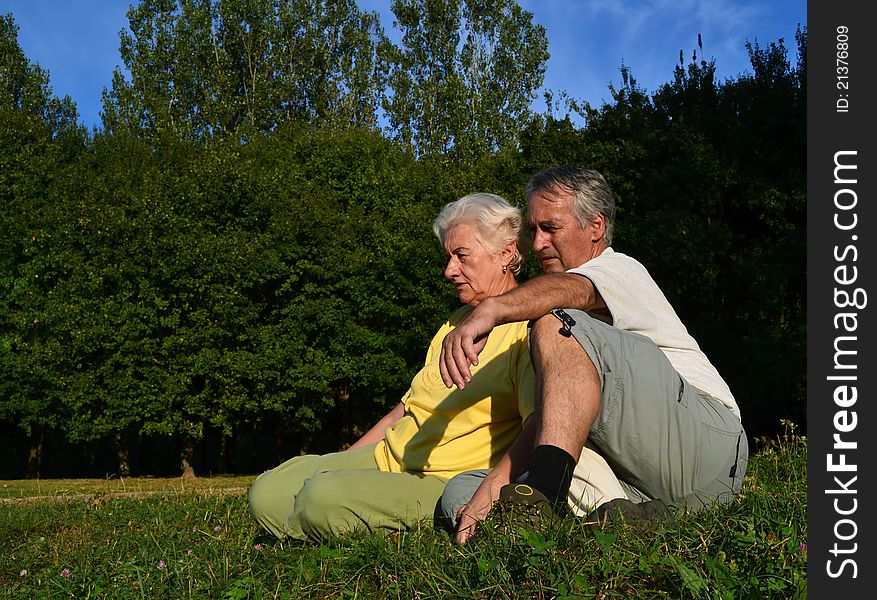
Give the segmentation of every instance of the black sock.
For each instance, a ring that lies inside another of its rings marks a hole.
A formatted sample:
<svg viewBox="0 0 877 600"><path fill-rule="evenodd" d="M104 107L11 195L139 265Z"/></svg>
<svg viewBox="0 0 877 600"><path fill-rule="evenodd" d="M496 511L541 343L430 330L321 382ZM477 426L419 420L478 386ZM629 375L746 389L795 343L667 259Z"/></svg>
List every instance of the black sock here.
<svg viewBox="0 0 877 600"><path fill-rule="evenodd" d="M548 498L555 510L560 510L566 507L567 498L575 466L577 461L568 453L560 448L550 445L538 445L534 450L527 480L528 484L541 492Z"/></svg>

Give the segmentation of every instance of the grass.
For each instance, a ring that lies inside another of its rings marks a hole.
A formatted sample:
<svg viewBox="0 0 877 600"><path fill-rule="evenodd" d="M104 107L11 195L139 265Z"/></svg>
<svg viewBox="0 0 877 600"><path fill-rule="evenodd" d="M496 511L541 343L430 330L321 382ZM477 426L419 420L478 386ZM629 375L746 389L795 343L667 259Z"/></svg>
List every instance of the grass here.
<svg viewBox="0 0 877 600"><path fill-rule="evenodd" d="M758 442L739 501L658 525L611 524L601 527L568 522L545 534L521 531L498 519L488 519L476 541L460 549L445 532L425 525L420 529L389 535L356 535L326 544L278 543L259 531L248 516L244 490L253 478L229 477L190 481L149 479L118 481L72 480L0 482L0 597L5 598L534 598L806 598L806 439L795 435L791 424L783 437Z"/></svg>
<svg viewBox="0 0 877 600"><path fill-rule="evenodd" d="M72 500L103 496L141 498L158 494L214 493L243 494L253 480L253 476L216 476L218 477L189 479L177 478L120 478L100 480L85 479L16 480L0 482L0 504L7 503L33 502L43 500Z"/></svg>

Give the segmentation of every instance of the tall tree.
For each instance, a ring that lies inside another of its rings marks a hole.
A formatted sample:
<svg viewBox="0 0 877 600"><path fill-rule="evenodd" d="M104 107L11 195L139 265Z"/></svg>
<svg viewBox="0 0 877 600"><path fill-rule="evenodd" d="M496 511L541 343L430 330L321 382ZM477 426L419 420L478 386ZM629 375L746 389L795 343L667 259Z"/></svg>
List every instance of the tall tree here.
<svg viewBox="0 0 877 600"><path fill-rule="evenodd" d="M130 30L121 32L121 57L131 77L128 81L119 69L114 74L112 88L104 94L104 125L109 131L153 135L169 132L178 137L202 139L207 136L224 136L236 132L246 135L270 131L286 120L374 127L383 77L376 56L376 49L383 36L376 13L362 13L352 0L143 0L128 11Z"/></svg>
<svg viewBox="0 0 877 600"><path fill-rule="evenodd" d="M532 14L524 10L513 0L394 0L391 6L401 33L401 45L382 44L382 56L389 66L389 92L384 104L390 128L394 135L422 155L441 154L453 149L464 157L516 146L520 132L532 115L529 107L543 80L548 55L546 31L543 26L534 24Z"/></svg>
<svg viewBox="0 0 877 600"><path fill-rule="evenodd" d="M386 39L376 12L360 12L354 0L299 0L294 2L281 2L277 12L278 40L274 58L279 73L278 92L284 113L297 120L336 126L377 127L378 111L383 93L385 74L383 65L378 61L377 48Z"/></svg>
<svg viewBox="0 0 877 600"><path fill-rule="evenodd" d="M778 430L781 418L804 423L805 268L805 115L804 58L806 54L806 32L797 33L798 64L791 64L783 40L764 46L747 44L753 71L723 82L717 79L715 61L703 59L701 44L687 57L681 52L671 80L650 96L640 89L628 67L621 68L622 86L610 88L613 100L598 108L583 107L587 125L578 131L568 122L548 117L532 121L523 138L521 161L529 174L552 164L568 163L592 166L604 172L618 199L618 220L612 245L639 258L650 270L686 324L729 383L740 404L749 431L755 435ZM760 375L752 375L756 364Z"/></svg>
<svg viewBox="0 0 877 600"><path fill-rule="evenodd" d="M60 133L66 130L77 129L77 109L68 95L61 99L54 96L50 86L48 73L38 65L29 61L18 43L18 27L15 23L12 14L0 15L0 107L5 111L15 111L35 119L55 133Z"/></svg>
<svg viewBox="0 0 877 600"><path fill-rule="evenodd" d="M57 208L48 192L53 180L61 177L85 146L87 135L77 122L76 108L70 97L56 98L50 86L48 73L27 59L18 42L18 28L11 15L0 16L0 419L13 422L30 437L29 475L39 474L43 434L60 420L59 407L51 401L51 390L57 385L60 375L58 365L51 360L58 346L46 339L44 313L50 283L63 271L62 259L49 250L52 245L44 225Z"/></svg>

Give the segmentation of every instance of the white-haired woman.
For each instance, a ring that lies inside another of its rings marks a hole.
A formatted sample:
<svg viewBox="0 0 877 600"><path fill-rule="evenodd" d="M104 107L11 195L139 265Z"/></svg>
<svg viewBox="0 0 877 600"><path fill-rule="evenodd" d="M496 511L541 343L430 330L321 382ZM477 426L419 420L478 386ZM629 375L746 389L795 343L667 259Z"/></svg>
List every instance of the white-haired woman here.
<svg viewBox="0 0 877 600"><path fill-rule="evenodd" d="M264 528L279 538L322 540L356 530L399 530L409 528L425 518L431 518L448 480L461 472L494 467L518 438L524 421L534 412L534 377L528 350L526 323L512 323L495 328L486 340L471 379L463 389L443 385L438 361L444 336L484 299L501 294L518 285L514 276L520 271L523 229L521 212L499 196L478 192L446 205L432 225L447 254L445 277L453 283L464 306L457 310L435 335L427 351L425 365L414 378L408 391L391 411L346 451L325 455L309 455L294 458L259 476L249 491L249 512Z"/></svg>

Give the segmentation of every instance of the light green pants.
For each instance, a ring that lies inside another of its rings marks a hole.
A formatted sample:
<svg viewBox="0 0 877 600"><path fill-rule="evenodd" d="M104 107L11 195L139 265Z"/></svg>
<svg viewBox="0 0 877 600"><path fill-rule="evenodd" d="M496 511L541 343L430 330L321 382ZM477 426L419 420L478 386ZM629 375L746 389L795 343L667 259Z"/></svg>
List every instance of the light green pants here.
<svg viewBox="0 0 877 600"><path fill-rule="evenodd" d="M249 511L259 524L278 538L310 539L320 541L356 530L401 530L409 528L426 518L432 519L436 505L446 484L444 479L419 473L393 473L379 470L374 459L374 444L352 450L324 455L310 455L295 457L260 475L249 490Z"/></svg>

